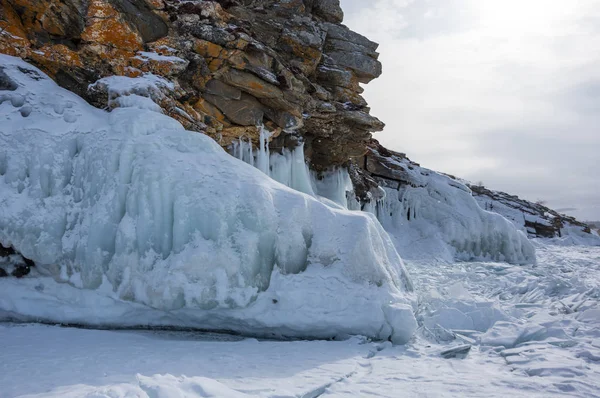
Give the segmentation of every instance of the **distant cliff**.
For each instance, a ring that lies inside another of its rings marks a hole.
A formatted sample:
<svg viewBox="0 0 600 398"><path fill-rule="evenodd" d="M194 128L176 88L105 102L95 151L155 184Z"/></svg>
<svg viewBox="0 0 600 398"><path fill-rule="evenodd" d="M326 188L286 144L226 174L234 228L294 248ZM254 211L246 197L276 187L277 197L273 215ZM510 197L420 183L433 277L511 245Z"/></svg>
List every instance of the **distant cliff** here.
<svg viewBox="0 0 600 398"><path fill-rule="evenodd" d="M529 237L534 238L538 237L549 238L562 237L570 234L587 235L592 236L592 226L578 220L571 216L567 216L547 207L542 203L534 203L504 192L490 190L483 186L470 184L469 186L480 206L486 210L501 214L527 233Z"/></svg>

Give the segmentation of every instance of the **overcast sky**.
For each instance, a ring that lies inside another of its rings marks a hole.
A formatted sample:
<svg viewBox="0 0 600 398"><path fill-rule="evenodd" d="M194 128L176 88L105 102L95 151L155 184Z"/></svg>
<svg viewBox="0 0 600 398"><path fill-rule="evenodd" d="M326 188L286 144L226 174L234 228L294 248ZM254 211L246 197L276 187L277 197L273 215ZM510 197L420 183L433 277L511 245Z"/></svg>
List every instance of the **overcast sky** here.
<svg viewBox="0 0 600 398"><path fill-rule="evenodd" d="M575 208L564 212L585 220L600 220L600 0L341 0L345 15L345 24L380 44L379 50L384 72L382 76L365 86L365 96L372 109L371 113L386 123L385 132L374 135L384 146L406 153L410 158L426 167L452 174L531 200L546 200L549 206L558 209Z"/></svg>

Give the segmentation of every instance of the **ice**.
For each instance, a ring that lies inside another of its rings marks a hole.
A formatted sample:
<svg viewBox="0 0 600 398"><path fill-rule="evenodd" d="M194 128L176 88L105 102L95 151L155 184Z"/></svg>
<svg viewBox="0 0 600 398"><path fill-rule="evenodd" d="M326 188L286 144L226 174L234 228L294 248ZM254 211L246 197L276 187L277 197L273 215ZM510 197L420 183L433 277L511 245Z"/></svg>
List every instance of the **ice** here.
<svg viewBox="0 0 600 398"><path fill-rule="evenodd" d="M549 238L539 238L555 245L568 246L580 245L581 246L600 246L600 237L595 231L591 231L591 233L587 233L583 231L580 227L572 226L567 226L561 229L561 237Z"/></svg>
<svg viewBox="0 0 600 398"><path fill-rule="evenodd" d="M255 167L275 180L297 191L305 193L312 196L315 196L309 169L305 161L304 152L304 144L300 143L296 148L292 149L284 148L281 153L271 153L268 144L268 140L270 136L270 132L260 125L259 148L254 149L250 140L247 141L242 137L232 143L231 149L232 155L245 162Z"/></svg>
<svg viewBox="0 0 600 398"><path fill-rule="evenodd" d="M263 126L260 131L259 145L257 159L257 168L267 175L271 174L270 173L270 167L269 160L270 162L269 145L268 146L270 134Z"/></svg>
<svg viewBox="0 0 600 398"><path fill-rule="evenodd" d="M498 214L485 211L480 208L467 187L447 177L428 170L419 168L413 172L415 180L419 182L418 186L402 185L396 189L389 186L385 187L385 198L365 210L374 212L384 227L393 238L399 252L408 259L435 258L450 262L455 260L472 261L476 260L499 261L522 264L535 262L535 250L523 232L517 230L513 224Z"/></svg>
<svg viewBox="0 0 600 398"><path fill-rule="evenodd" d="M142 308L155 311L150 319L211 329L228 329L248 333L322 338L353 334L404 342L415 328L409 278L390 238L372 215L328 207L314 198L280 184L224 152L213 140L201 134L186 132L176 120L146 109L118 108L109 113L93 108L75 95L58 87L38 70L14 57L0 56L5 74L19 86L3 95L24 97L23 104L33 109L26 119L9 100L0 105L3 123L0 127L0 243L13 248L36 262L39 273L75 287L58 302L58 287L40 293L49 306L15 303L15 285L0 289L1 309L10 314L49 321L95 323L143 322L146 312L131 306L131 319L112 312L110 305L98 310L95 317L89 317L89 307L77 300L81 291L93 291L114 301L116 307L127 308L129 303L141 304ZM290 178L295 189L311 187L305 164L291 154ZM114 91L136 93L138 83L126 78L108 78ZM69 123L55 109L68 109L73 118ZM263 144L260 163L264 170L268 153ZM65 310L53 311L54 304Z"/></svg>
<svg viewBox="0 0 600 398"><path fill-rule="evenodd" d="M302 142L292 150L284 148L281 153L269 153L268 132L261 126L259 148L253 149L251 141L246 142L243 137L233 143L231 149L233 155L260 170L282 184L315 197L331 207L358 210L376 215L387 232L391 235L400 254L409 259L431 258L447 262L484 260L489 261L504 261L512 263L535 263L535 250L525 234L509 221L500 215L481 209L468 188L461 183L448 177L414 165L401 167L408 170L413 184L382 181L382 199L359 204L354 197L353 188L347 169L342 167L323 173L311 172L306 164ZM390 162L398 161L389 157Z"/></svg>
<svg viewBox="0 0 600 398"><path fill-rule="evenodd" d="M315 188L315 192L320 196L328 199L336 203L344 208L349 208L349 205L347 196L353 192L353 186L346 168L341 167L332 171L326 172L319 175L314 172L311 175L312 179L312 183Z"/></svg>
<svg viewBox="0 0 600 398"><path fill-rule="evenodd" d="M600 319L596 318L599 305L600 247L550 245L545 241L536 241L538 265L512 265L504 263L455 263L408 261L407 266L416 285L418 330L405 346L356 337L343 341L276 341L185 330L95 330L33 324L0 324L0 363L8 364L0 374L0 397L168 397L173 396L202 397L209 394L226 397L240 395L268 398L293 397L431 396L472 397L595 397L600 389ZM80 289L36 274L35 268L25 279L0 278L0 308L7 310L11 302L16 312L45 310L67 316L96 317L106 326L108 315L135 323L142 319L150 326L186 320L183 311L159 312L143 305L119 300L95 290ZM473 311L492 308L498 316L476 326L479 330L427 330L426 324L438 309L452 308L474 319ZM366 292L351 290L356 287L350 284L342 301L339 295L329 297L340 302L360 297ZM284 301L297 299L285 294L267 298ZM279 275L283 282L302 275ZM319 271L309 283L325 279ZM315 302L307 302L300 310L309 311ZM321 286L310 289L312 294L321 293ZM396 315L409 315L408 310Z"/></svg>

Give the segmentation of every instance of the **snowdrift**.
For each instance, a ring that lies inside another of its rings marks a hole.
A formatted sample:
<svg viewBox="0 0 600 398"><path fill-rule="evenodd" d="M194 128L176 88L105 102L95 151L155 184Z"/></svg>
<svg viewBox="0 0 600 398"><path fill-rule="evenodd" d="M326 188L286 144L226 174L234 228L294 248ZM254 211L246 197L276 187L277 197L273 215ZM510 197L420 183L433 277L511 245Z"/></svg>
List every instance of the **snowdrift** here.
<svg viewBox="0 0 600 398"><path fill-rule="evenodd" d="M208 137L184 130L178 122L147 107L148 98L139 95L139 90L123 103L132 105L109 113L92 107L72 93L62 89L40 71L17 58L0 55L0 193L0 244L10 246L37 263L37 271L45 276L42 288L14 280L0 280L0 313L12 317L98 324L172 324L214 329L226 329L249 333L279 333L286 336L325 337L347 334L361 334L405 343L417 327L411 308L411 283L389 236L372 215L333 208L312 197L279 184L256 169L231 156ZM18 304L18 286L40 295L35 306ZM119 312L98 303L88 293L109 298L119 305ZM154 84L151 75L139 80Z"/></svg>

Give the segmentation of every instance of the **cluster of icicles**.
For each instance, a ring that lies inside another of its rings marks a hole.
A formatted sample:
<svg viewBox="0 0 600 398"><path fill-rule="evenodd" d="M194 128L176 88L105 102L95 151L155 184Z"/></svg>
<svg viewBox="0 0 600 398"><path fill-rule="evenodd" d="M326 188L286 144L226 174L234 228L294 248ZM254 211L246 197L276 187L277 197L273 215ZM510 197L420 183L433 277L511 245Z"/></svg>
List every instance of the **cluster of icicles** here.
<svg viewBox="0 0 600 398"><path fill-rule="evenodd" d="M260 127L259 147L254 149L251 139L247 140L242 137L232 143L231 147L232 155L258 169L275 180L293 189L335 204L344 208L349 208L347 192L352 192L353 188L347 170L343 168L339 168L333 171L320 176L310 171L305 161L304 150L304 142L300 144L292 150L284 148L281 153L271 153L268 144L271 134L267 129Z"/></svg>
<svg viewBox="0 0 600 398"><path fill-rule="evenodd" d="M333 206L339 206L351 210L360 210L374 214L381 220L389 218L391 214L406 216L407 212L402 208L404 200L398 198L390 203L383 198L379 200L360 204L354 195L353 186L346 168L338 168L332 171L319 175L315 172L311 171L305 161L303 141L292 150L284 148L281 153L271 153L269 149L269 140L272 133L263 127L259 127L260 131L258 148L254 147L251 139L242 137L232 143L231 150L232 155L258 169L275 180L291 188L315 197Z"/></svg>

